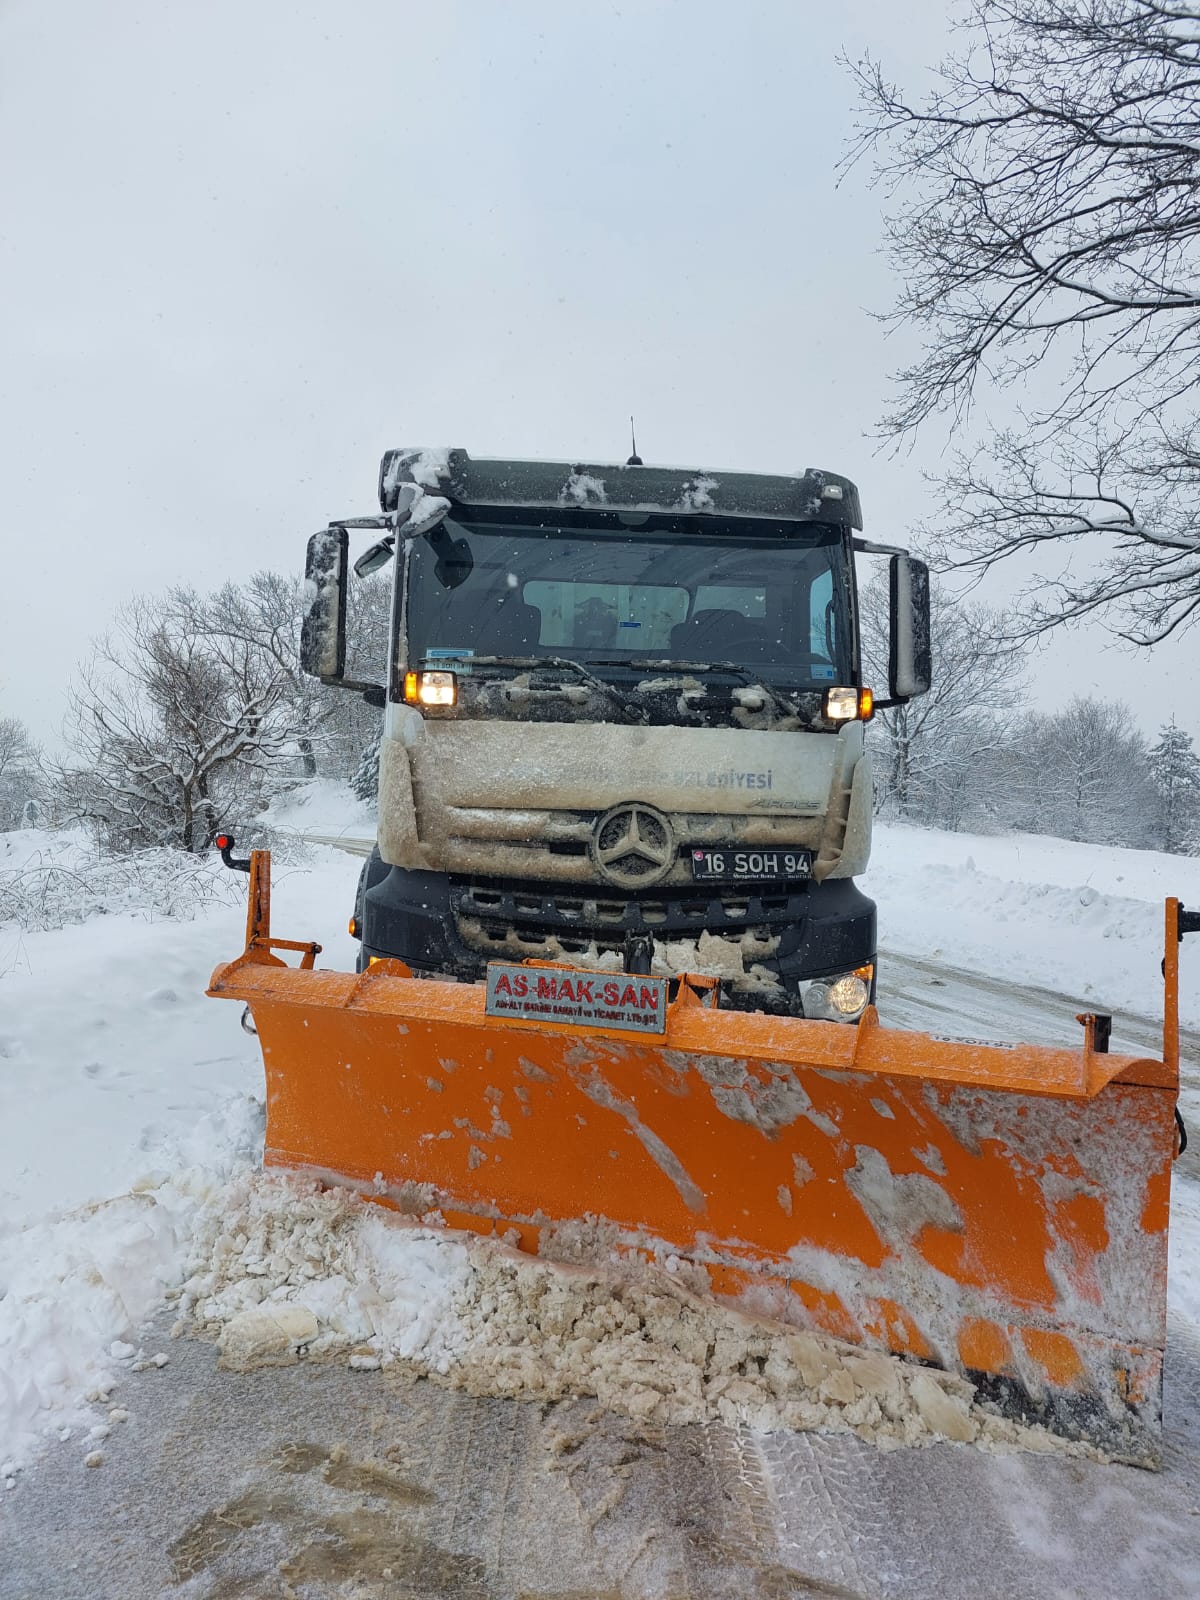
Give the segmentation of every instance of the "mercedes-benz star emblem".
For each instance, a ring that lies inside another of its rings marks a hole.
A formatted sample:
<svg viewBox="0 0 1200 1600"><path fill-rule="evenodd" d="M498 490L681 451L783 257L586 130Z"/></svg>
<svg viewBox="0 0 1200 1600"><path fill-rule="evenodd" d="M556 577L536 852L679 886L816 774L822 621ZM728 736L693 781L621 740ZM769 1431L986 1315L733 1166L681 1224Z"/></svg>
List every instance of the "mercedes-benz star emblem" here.
<svg viewBox="0 0 1200 1600"><path fill-rule="evenodd" d="M601 816L594 827L589 847L591 858L600 875L617 886L628 889L652 886L666 877L675 863L677 846L669 820L653 806L630 802L614 806Z"/></svg>

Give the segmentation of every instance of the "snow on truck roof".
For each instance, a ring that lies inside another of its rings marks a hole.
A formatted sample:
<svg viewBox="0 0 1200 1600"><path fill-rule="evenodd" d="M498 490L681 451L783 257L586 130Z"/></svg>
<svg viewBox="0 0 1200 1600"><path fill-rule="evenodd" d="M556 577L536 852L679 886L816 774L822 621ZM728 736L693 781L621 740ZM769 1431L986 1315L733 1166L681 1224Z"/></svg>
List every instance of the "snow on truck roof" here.
<svg viewBox="0 0 1200 1600"><path fill-rule="evenodd" d="M465 450L401 448L384 453L378 486L382 511L394 511L400 484L413 483L462 505L583 508L750 517L828 523L862 529L858 488L843 476L813 468L791 475L717 472L647 465L570 463L532 460L472 459Z"/></svg>

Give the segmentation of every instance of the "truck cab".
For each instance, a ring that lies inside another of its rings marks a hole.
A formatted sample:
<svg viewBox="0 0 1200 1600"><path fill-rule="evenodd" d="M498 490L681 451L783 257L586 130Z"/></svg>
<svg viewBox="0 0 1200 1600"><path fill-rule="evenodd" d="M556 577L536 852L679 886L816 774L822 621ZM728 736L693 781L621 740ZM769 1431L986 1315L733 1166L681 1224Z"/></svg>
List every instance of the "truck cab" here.
<svg viewBox="0 0 1200 1600"><path fill-rule="evenodd" d="M875 907L854 882L868 862L873 804L866 726L876 706L899 703L927 689L930 671L927 569L904 552L863 542L858 492L847 478L816 470L785 476L612 465L470 459L465 451L393 450L383 457L379 516L336 522L310 540L302 665L321 681L357 690L384 705L377 851L364 874L356 916L363 958L398 957L415 972L480 981L490 961L537 960L605 970L715 976L723 1005L854 1023L875 993ZM384 535L354 565L361 574L394 558L395 582L387 683L370 685L345 677L349 532L369 528ZM890 557L891 659L888 685L863 683L854 556L865 551Z"/></svg>

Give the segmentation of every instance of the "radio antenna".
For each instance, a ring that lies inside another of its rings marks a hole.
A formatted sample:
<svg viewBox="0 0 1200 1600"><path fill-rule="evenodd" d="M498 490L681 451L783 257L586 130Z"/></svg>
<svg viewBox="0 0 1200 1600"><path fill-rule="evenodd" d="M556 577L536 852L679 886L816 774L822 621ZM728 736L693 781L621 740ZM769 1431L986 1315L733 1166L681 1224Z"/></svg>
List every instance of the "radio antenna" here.
<svg viewBox="0 0 1200 1600"><path fill-rule="evenodd" d="M637 452L635 425L635 420L632 414L630 417L632 453L625 464L628 466L640 466L644 464L642 459Z"/></svg>

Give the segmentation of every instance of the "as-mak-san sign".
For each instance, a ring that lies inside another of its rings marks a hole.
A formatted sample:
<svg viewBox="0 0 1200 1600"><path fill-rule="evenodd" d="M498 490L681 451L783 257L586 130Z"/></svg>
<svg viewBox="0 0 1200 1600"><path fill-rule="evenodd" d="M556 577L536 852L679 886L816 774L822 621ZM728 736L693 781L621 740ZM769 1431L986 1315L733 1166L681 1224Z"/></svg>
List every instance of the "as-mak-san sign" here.
<svg viewBox="0 0 1200 1600"><path fill-rule="evenodd" d="M608 1028L662 1034L666 1026L667 980L648 976L492 963L487 968L486 1011L489 1015L567 1024L586 1023Z"/></svg>

